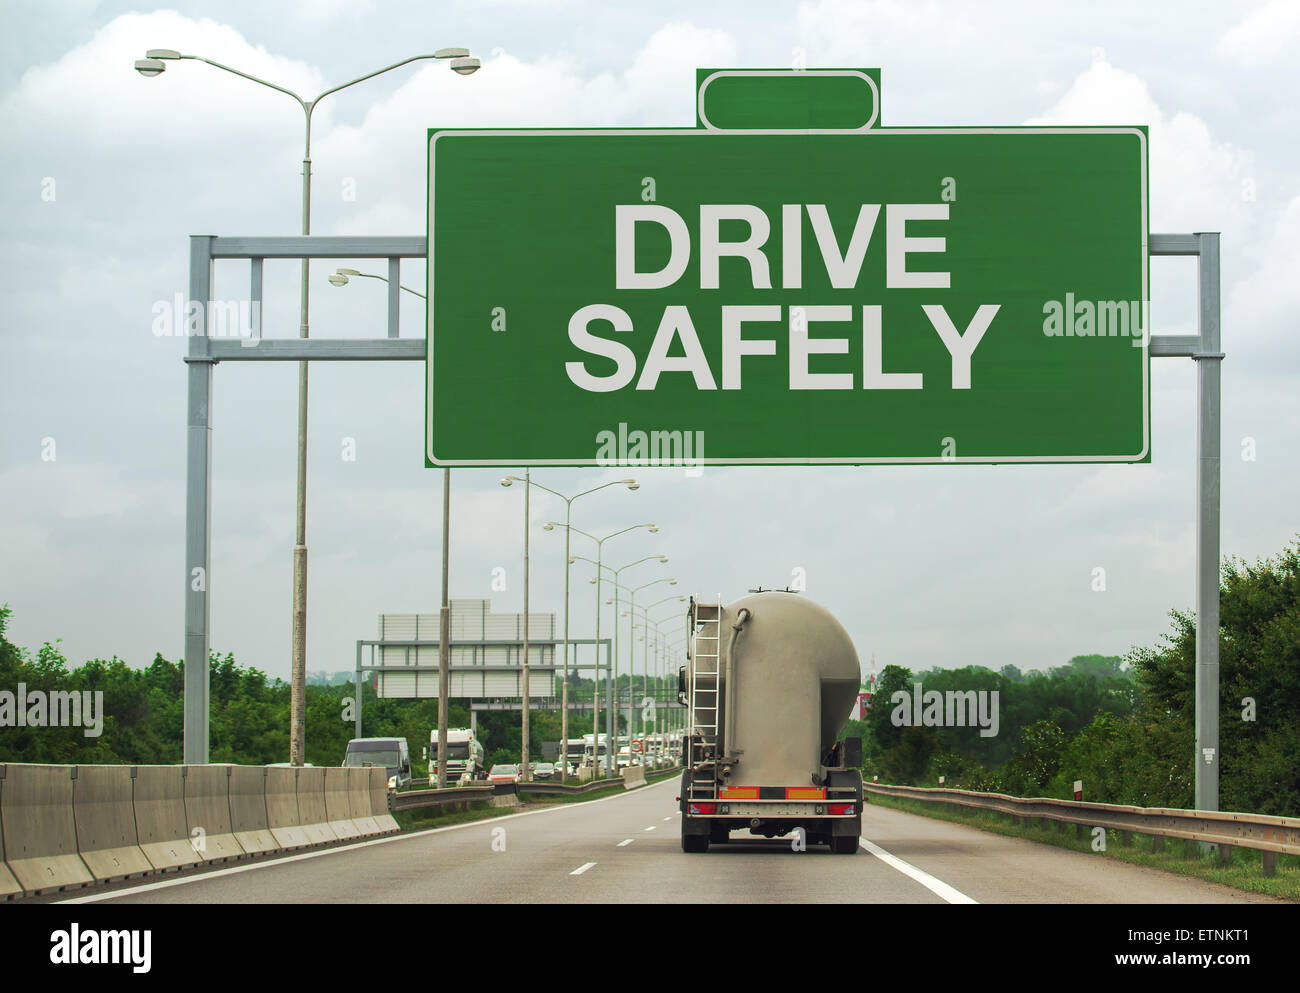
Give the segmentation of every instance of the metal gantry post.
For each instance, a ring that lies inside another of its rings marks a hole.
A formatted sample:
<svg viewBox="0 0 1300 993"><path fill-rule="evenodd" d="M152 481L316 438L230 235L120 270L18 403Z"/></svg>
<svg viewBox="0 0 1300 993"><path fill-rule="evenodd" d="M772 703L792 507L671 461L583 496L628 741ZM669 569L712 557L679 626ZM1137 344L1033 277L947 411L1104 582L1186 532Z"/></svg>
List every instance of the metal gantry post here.
<svg viewBox="0 0 1300 993"><path fill-rule="evenodd" d="M529 781L529 753L530 739L529 716L529 600L529 527L531 482L530 469L526 469L525 476L524 511L524 554L523 631L521 688L521 708L522 716L521 739L521 779L525 782Z"/></svg>
<svg viewBox="0 0 1300 993"><path fill-rule="evenodd" d="M1221 441L1221 370L1219 233L1198 233L1199 351L1193 356L1197 369L1198 420L1197 425L1197 511L1195 681L1196 713L1195 808L1215 812L1219 809L1219 639L1220 611L1219 592Z"/></svg>
<svg viewBox="0 0 1300 993"><path fill-rule="evenodd" d="M444 468L443 505L442 566L441 582L442 588L442 600L439 616L439 682L437 762L438 766L437 789L446 788L446 770L448 746L447 730L449 709L450 649L449 563L450 495L450 468Z"/></svg>
<svg viewBox="0 0 1300 993"><path fill-rule="evenodd" d="M198 334L190 335L187 362L188 393L187 404L187 443L184 680L183 761L187 764L207 764L209 756L209 674L211 506L212 427L211 408L214 363L210 356L207 322L211 293L213 236L191 236L190 245L189 299L200 307Z"/></svg>

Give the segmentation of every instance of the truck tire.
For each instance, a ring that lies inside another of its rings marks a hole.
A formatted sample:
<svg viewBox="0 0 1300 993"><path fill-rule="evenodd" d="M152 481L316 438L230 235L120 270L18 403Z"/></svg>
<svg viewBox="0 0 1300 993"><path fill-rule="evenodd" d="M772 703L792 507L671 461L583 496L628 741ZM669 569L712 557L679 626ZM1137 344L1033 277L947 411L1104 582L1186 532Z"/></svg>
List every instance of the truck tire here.
<svg viewBox="0 0 1300 993"><path fill-rule="evenodd" d="M724 844L729 841L730 833L723 822L714 822L710 828L709 840L711 844Z"/></svg>
<svg viewBox="0 0 1300 993"><path fill-rule="evenodd" d="M710 843L709 835L699 834L687 834L684 827L683 828L681 839L681 845L683 852L690 853L702 853L707 851Z"/></svg>
<svg viewBox="0 0 1300 993"><path fill-rule="evenodd" d="M857 836L853 835L842 835L838 836L832 836L830 840L832 852L836 854L855 854L859 848L859 840Z"/></svg>

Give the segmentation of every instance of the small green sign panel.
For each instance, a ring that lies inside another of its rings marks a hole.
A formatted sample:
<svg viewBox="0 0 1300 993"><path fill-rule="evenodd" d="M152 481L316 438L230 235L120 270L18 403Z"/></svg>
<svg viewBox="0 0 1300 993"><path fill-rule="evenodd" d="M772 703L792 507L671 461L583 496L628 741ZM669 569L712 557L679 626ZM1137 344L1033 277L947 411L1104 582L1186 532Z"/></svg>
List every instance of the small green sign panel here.
<svg viewBox="0 0 1300 993"><path fill-rule="evenodd" d="M1149 460L1147 137L1142 127L883 129L864 123L865 130L824 134L807 129L439 130L429 138L429 279L426 456L428 465L476 466L562 465L1129 462Z"/></svg>

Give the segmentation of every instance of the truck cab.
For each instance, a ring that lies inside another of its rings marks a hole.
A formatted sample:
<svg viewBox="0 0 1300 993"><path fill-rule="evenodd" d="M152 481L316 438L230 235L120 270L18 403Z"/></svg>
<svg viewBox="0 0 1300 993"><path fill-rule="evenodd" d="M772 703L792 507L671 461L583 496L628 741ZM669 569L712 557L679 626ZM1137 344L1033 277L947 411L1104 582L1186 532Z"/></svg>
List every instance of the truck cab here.
<svg viewBox="0 0 1300 993"><path fill-rule="evenodd" d="M390 737L386 738L353 738L348 744L343 763L343 767L384 767L387 772L389 790L395 790L409 787L411 780L411 769L409 749L405 738Z"/></svg>

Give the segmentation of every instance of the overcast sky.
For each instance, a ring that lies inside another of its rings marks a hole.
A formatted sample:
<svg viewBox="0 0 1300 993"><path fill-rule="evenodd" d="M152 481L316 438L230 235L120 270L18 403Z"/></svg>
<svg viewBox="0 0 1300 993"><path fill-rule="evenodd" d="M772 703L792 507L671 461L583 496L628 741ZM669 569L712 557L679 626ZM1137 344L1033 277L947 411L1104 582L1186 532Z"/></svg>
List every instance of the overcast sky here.
<svg viewBox="0 0 1300 993"><path fill-rule="evenodd" d="M120 3L10 2L0 46L3 313L0 319L0 599L14 608L10 637L31 647L60 637L72 663L115 654L134 665L183 654L185 339L153 334L154 305L186 291L189 234L292 235L300 226L301 111L286 97L195 62L170 63L164 76L146 80L131 69L148 47L169 47L220 61L308 95L412 54L463 45L484 60L480 73L460 78L434 62L395 71L323 102L314 119L314 234L419 235L425 230L427 126L692 126L696 66L880 66L885 125L1148 124L1152 231L1223 232L1223 553L1253 558L1277 552L1297 531L1300 423L1295 316L1300 305L1300 173L1294 88L1300 3L1132 4L859 2L711 3L498 2L410 4L221 2L145 12ZM598 534L653 520L661 533L634 532L605 545L614 565L662 552L672 561L627 571L637 584L672 575L642 598L681 591L730 600L756 585L783 587L804 569L808 595L829 607L848 627L865 665L1049 667L1086 652L1116 654L1160 640L1173 607L1190 609L1194 594L1195 368L1191 359L1153 360L1153 459L1149 465L783 469L635 470L641 489L612 488L576 502L576 524ZM313 365L308 496L308 669L351 669L356 639L375 636L377 613L437 610L442 472L423 469L423 363ZM211 645L275 676L289 676L297 367L226 363L215 370ZM453 472L451 596L522 607L522 490L501 488L497 469ZM313 267L312 335L383 336L384 286L364 279L336 289L324 277L342 260ZM539 527L564 507L540 494L533 500L533 610L562 609L562 536ZM1194 261L1152 260L1155 331L1192 331ZM267 264L266 334L296 334L298 265ZM628 473L547 469L534 478L569 494ZM574 634L589 635L594 608L589 565L574 568ZM247 264L218 266L216 297L246 295ZM404 303L404 336L423 336L420 300ZM405 263L403 282L423 286L423 264ZM493 569L505 568L507 591L492 591ZM527 397L485 397L483 402L528 404ZM355 439L356 461L343 459L344 439Z"/></svg>

